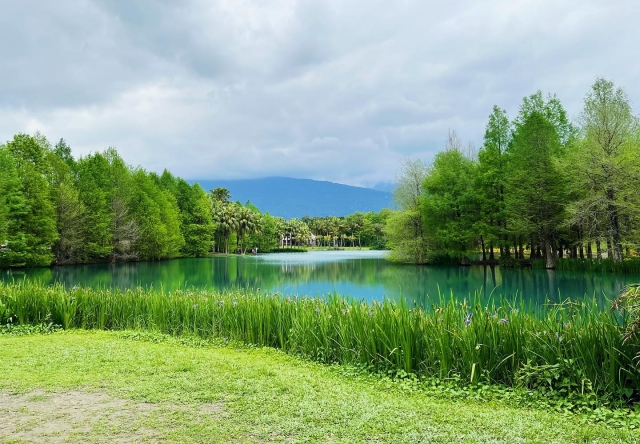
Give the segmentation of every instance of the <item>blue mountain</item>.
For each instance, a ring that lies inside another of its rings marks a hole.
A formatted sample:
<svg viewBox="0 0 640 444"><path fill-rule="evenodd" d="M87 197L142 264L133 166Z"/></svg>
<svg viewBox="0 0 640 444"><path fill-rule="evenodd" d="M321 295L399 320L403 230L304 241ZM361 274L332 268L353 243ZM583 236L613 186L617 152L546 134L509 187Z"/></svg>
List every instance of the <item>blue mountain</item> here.
<svg viewBox="0 0 640 444"><path fill-rule="evenodd" d="M199 183L206 192L221 186L229 190L233 201L250 202L260 209L263 213L268 212L272 215L287 218L300 218L304 216L346 216L357 211L364 212L372 211L377 212L384 208L393 208L394 206L391 193L367 188L349 186L332 182L280 177L270 177L266 178L242 180L192 180L191 183Z"/></svg>

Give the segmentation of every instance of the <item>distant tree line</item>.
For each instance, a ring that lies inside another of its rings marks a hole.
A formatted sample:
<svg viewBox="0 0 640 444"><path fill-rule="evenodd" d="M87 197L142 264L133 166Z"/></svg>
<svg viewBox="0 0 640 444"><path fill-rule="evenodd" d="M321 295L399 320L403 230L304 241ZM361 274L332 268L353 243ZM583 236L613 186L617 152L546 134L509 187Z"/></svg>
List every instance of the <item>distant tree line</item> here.
<svg viewBox="0 0 640 444"><path fill-rule="evenodd" d="M273 251L281 246L308 245L311 237L317 234L320 245L383 245L384 216L358 213L346 218L310 218L286 220L262 213L248 201L246 205L230 202L231 197L228 190L220 188L207 193L197 184L192 185L166 171L158 174L127 165L114 148L75 159L68 144L62 139L54 146L42 135L17 134L13 139L0 147L0 267L41 266L87 263L156 260L180 257L200 257L216 252L245 253L255 247L261 252Z"/></svg>
<svg viewBox="0 0 640 444"><path fill-rule="evenodd" d="M415 160L407 162L394 196L400 210L391 214L386 230L394 259L407 262L426 263L434 256L447 255L459 258L472 251L481 251L483 259L492 260L499 254L503 261L523 259L545 259L547 268L554 268L557 258L600 258L605 254L617 262L633 253L640 240L640 126L625 92L606 79L598 78L585 98L584 107L575 124L570 122L562 105L555 95L544 96L538 92L524 99L514 120L509 120L506 111L495 105L487 123L483 145L477 152L464 146L455 133L451 133L444 150L436 155L431 166Z"/></svg>
<svg viewBox="0 0 640 444"><path fill-rule="evenodd" d="M263 214L250 201L243 205L239 202L230 202L231 196L226 188L216 188L210 192L214 222L217 228L214 235L215 251L221 253L246 253L255 247L260 252L268 252L280 248L307 247L311 246L331 248L364 247L383 249L387 247L384 229L390 210L383 210L379 213L369 212L365 213L359 212L343 217L315 217L305 216L300 219L294 218L287 220L267 213Z"/></svg>

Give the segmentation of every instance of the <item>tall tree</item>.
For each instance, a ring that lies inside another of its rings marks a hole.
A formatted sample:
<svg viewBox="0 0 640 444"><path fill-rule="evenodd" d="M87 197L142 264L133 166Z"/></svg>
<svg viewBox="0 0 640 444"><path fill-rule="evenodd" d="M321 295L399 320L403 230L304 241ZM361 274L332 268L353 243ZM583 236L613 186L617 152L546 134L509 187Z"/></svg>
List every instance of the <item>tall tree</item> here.
<svg viewBox="0 0 640 444"><path fill-rule="evenodd" d="M479 215L474 180L476 173L476 164L470 159L464 156L460 149L456 147L437 154L433 164L423 183L424 193L422 197L422 216L427 230L431 233L430 238L438 250L444 252L460 256L475 246L477 235L475 228Z"/></svg>
<svg viewBox="0 0 640 444"><path fill-rule="evenodd" d="M640 187L640 146L638 138L639 125L637 117L633 115L627 94L622 88L616 88L613 82L598 77L585 99L584 108L579 120L582 138L570 161L576 172L574 183L581 196L571 207L572 221L586 226L590 240L603 241L611 246L610 256L617 262L623 259L623 241L626 235L633 231L633 225L640 215L640 201L637 191Z"/></svg>
<svg viewBox="0 0 640 444"><path fill-rule="evenodd" d="M2 248L0 252L0 266L7 267L14 265L24 265L26 261L27 247L25 243L25 236L23 231L22 222L28 211L27 203L22 190L22 186L15 163L14 159L6 148L0 145L0 244Z"/></svg>
<svg viewBox="0 0 640 444"><path fill-rule="evenodd" d="M49 184L47 179L48 167L46 160L48 147L35 137L24 134L18 134L6 145L8 152L12 155L15 167L19 176L27 210L26 212L16 216L15 228L17 235L22 235L22 241L9 247L18 253L23 249L25 265L30 266L42 266L51 264L53 260L52 248L57 238L55 207L51 200Z"/></svg>
<svg viewBox="0 0 640 444"><path fill-rule="evenodd" d="M420 160L407 160L404 165L402 173L397 178L397 187L394 193L394 199L399 207L398 211L390 217L385 229L385 233L392 249L392 259L404 262L409 261L422 264L426 261L427 243L424 233L424 223L420 209L422 190L422 185L428 173L428 167Z"/></svg>
<svg viewBox="0 0 640 444"><path fill-rule="evenodd" d="M509 230L516 236L521 236L527 239L534 237L544 244L547 268L555 268L554 237L563 220L566 201L566 177L559 171L554 155L560 151L561 142L555 126L545 115L536 111L531 111L519 119L509 151L509 162L506 199L506 206L509 217Z"/></svg>
<svg viewBox="0 0 640 444"><path fill-rule="evenodd" d="M511 141L512 127L505 110L494 106L485 130L484 143L478 154L477 192L479 216L477 229L484 247L487 242L489 249L489 259L494 259L494 245L498 245L503 251L507 244L506 218L504 200L506 174L505 170L506 164L505 153Z"/></svg>
<svg viewBox="0 0 640 444"><path fill-rule="evenodd" d="M180 211L180 218L182 235L185 242L183 249L184 254L191 257L201 257L206 255L212 251L214 231L216 230L211 210L211 202L206 192L197 184L189 185L185 180L177 178L174 183L173 192Z"/></svg>

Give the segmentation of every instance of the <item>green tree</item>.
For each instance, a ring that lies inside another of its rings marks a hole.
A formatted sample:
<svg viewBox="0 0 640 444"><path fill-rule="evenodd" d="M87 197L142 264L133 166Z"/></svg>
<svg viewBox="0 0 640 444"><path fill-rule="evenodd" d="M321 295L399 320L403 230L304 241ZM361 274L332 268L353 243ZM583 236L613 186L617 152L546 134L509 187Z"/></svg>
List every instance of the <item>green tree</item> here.
<svg viewBox="0 0 640 444"><path fill-rule="evenodd" d="M258 221L259 217L255 212L248 208L241 206L236 206L237 236L237 246L241 253L242 254L246 254L247 247L250 235L257 232L259 228L259 223Z"/></svg>
<svg viewBox="0 0 640 444"><path fill-rule="evenodd" d="M46 266L53 262L52 248L57 238L55 207L51 200L49 184L47 179L48 167L46 160L48 148L35 137L24 134L17 134L12 141L7 143L6 148L13 158L16 171L21 183L21 187L27 211L19 214L14 213L14 221L12 229L18 237L23 238L9 246L15 253L15 258L24 253L24 266Z"/></svg>
<svg viewBox="0 0 640 444"><path fill-rule="evenodd" d="M536 111L527 111L526 116L521 116L516 125L513 141L509 149L509 162L507 179L506 206L509 219L509 229L514 236L526 239L537 238L544 245L547 268L555 268L554 237L563 221L567 202L566 179L559 169L554 154L559 153L561 149L561 142L555 126L545 115Z"/></svg>
<svg viewBox="0 0 640 444"><path fill-rule="evenodd" d="M484 142L478 154L478 169L476 179L479 218L476 226L483 248L483 259L486 259L485 244L488 244L489 254L489 259L494 260L494 245L499 245L502 250L508 245L507 241L506 220L504 198L506 174L505 170L506 164L505 153L511 141L512 129L506 111L495 105L485 129Z"/></svg>
<svg viewBox="0 0 640 444"><path fill-rule="evenodd" d="M229 252L229 247L231 235L237 231L238 227L238 223L236 205L232 203L223 203L219 201L214 201L214 204L212 208L214 220L218 231L222 240L220 244L224 246L224 250L218 250L228 254Z"/></svg>
<svg viewBox="0 0 640 444"><path fill-rule="evenodd" d="M22 222L29 210L22 190L22 186L13 157L4 146L0 146L0 244L2 248L0 252L0 266L7 267L14 265L22 265L26 263L27 248L24 233L22 229Z"/></svg>
<svg viewBox="0 0 640 444"><path fill-rule="evenodd" d="M135 247L140 259L147 260L153 260L177 257L185 242L180 231L179 209L174 198L160 188L144 170L138 168L133 174L133 192L127 204L132 209L131 213L140 231Z"/></svg>
<svg viewBox="0 0 640 444"><path fill-rule="evenodd" d="M573 183L579 198L570 208L572 222L586 228L588 241L604 241L610 246L608 254L616 261L622 260L624 239L632 232L640 214L640 201L637 191L640 186L640 146L638 138L639 125L637 117L633 115L628 96L622 88L616 88L613 82L598 77L585 99L584 108L580 117L581 140L569 161L575 172Z"/></svg>
<svg viewBox="0 0 640 444"><path fill-rule="evenodd" d="M82 255L84 261L90 262L106 260L113 250L112 239L112 223L113 219L111 205L112 187L110 177L110 167L109 162L102 153L95 153L79 159L77 163L77 170L78 174L77 187L79 197L86 214L83 237L84 239Z"/></svg>
<svg viewBox="0 0 640 444"><path fill-rule="evenodd" d="M423 183L424 192L421 205L422 217L426 228L430 233L429 237L438 251L460 256L474 247L477 239L476 223L479 215L475 186L476 164L472 160L464 156L460 149L449 149L437 154L433 164Z"/></svg>
<svg viewBox="0 0 640 444"><path fill-rule="evenodd" d="M427 255L427 241L424 231L423 214L420 207L423 183L428 174L429 168L420 160L409 160L404 163L402 174L397 179L397 186L394 192L394 199L399 208L397 212L389 216L384 232L392 249L391 259L403 262L425 263Z"/></svg>
<svg viewBox="0 0 640 444"><path fill-rule="evenodd" d="M211 203L207 194L198 184L189 185L184 179L176 179L173 193L180 211L181 232L185 242L183 249L183 253L187 256L192 257L201 257L206 255L212 251L213 245L213 236L216 229L211 211Z"/></svg>

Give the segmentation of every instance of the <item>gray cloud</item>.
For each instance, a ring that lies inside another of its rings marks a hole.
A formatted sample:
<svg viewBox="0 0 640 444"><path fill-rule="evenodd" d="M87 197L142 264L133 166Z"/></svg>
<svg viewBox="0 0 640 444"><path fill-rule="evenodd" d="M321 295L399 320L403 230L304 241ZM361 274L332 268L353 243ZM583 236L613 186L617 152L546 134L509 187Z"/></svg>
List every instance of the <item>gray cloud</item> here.
<svg viewBox="0 0 640 444"><path fill-rule="evenodd" d="M481 145L486 119L495 103L514 115L522 98L538 90L557 93L572 117L578 115L584 95L597 75L606 76L625 88L636 104L640 96L635 74L640 66L635 49L640 33L634 21L640 11L636 0L565 0L514 0L428 2L401 0L391 3L378 0L312 2L307 0L256 2L247 0L193 1L67 0L52 1L4 1L0 24L0 140L10 139L14 133L40 131L51 139L66 138L77 156L115 145L127 162L160 172L165 166L185 178L232 178L285 175L367 185L392 179L405 155L429 160L444 145L449 129L455 129L462 138Z"/></svg>

